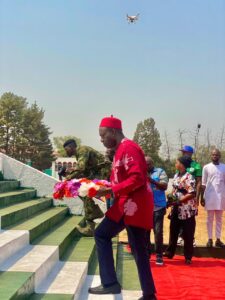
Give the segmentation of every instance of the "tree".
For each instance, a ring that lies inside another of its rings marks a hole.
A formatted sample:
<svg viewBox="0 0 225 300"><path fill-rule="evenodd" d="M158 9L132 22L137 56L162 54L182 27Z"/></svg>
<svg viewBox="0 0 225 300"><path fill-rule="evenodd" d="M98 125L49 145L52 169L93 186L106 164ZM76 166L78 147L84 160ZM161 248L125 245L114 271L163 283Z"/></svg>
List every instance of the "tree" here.
<svg viewBox="0 0 225 300"><path fill-rule="evenodd" d="M53 160L54 160L52 144L49 137L51 133L49 127L43 123L44 114L44 110L38 107L35 101L25 112L24 115L23 125L24 129L24 133L23 137L26 144L26 148L23 152L24 158L22 159L28 158L32 161L32 166L40 170L42 170L50 167ZM24 149L24 145L23 146Z"/></svg>
<svg viewBox="0 0 225 300"><path fill-rule="evenodd" d="M142 122L138 123L137 126L134 136L133 140L140 145L143 150L145 154L151 156L155 162L159 161L159 151L161 144L160 135L158 130L155 126L155 122L153 118L150 118L146 119Z"/></svg>
<svg viewBox="0 0 225 300"><path fill-rule="evenodd" d="M4 149L7 155L14 156L16 152L16 145L20 142L21 136L23 133L23 129L21 126L22 121L24 116L24 112L27 107L27 103L25 98L17 96L11 93L4 93L0 99L0 148Z"/></svg>
<svg viewBox="0 0 225 300"><path fill-rule="evenodd" d="M40 170L51 167L51 163L54 159L52 145L49 137L51 133L48 127L43 123L44 115L44 111L37 106L36 102L29 107L26 99L15 95L11 93L4 93L0 99L0 147L6 154L23 162L27 162L27 160L31 160L32 166Z"/></svg>
<svg viewBox="0 0 225 300"><path fill-rule="evenodd" d="M59 155L59 156L64 157L66 157L66 155L65 151L63 147L63 145L66 141L70 139L74 139L79 147L80 144L81 146L81 139L74 136L61 136L57 137L53 137L53 142L56 149Z"/></svg>

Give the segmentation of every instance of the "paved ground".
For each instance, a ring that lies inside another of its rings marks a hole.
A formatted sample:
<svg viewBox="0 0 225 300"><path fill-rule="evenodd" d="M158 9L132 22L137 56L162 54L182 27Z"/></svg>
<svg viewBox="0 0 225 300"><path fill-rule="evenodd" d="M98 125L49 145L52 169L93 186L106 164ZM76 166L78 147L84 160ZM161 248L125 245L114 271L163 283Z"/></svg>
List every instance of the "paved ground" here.
<svg viewBox="0 0 225 300"><path fill-rule="evenodd" d="M206 243L208 239L206 225L206 212L204 208L200 206L199 207L199 214L196 218L196 222L197 222L195 238L196 238L196 242L197 246L205 246ZM168 213L165 217L164 228L164 243L168 245L169 235L169 220L167 217ZM225 214L224 212L223 219L223 225L221 241L225 242ZM121 242L127 242L127 236L126 231L124 231L120 234L119 238ZM213 234L215 240L215 220L214 222L214 225Z"/></svg>

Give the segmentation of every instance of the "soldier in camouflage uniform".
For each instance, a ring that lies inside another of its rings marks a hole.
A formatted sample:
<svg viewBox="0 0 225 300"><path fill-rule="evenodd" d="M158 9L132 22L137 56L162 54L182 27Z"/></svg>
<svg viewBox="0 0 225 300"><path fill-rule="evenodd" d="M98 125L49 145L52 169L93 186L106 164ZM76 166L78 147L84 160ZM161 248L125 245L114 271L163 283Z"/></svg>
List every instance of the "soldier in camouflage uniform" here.
<svg viewBox="0 0 225 300"><path fill-rule="evenodd" d="M96 178L101 179L107 179L104 174L108 174L111 162L106 160L102 154L90 147L86 146L81 146L77 147L75 140L68 140L63 145L66 152L69 157L74 156L77 158L76 168L71 170L67 171L66 176L66 180L70 180L74 178L87 178L92 180ZM78 227L79 232L86 236L93 236L95 227L95 223L94 220L98 218L102 218L104 215L99 206L95 204L93 200L87 197L82 197L84 204L84 211L85 215L86 227Z"/></svg>

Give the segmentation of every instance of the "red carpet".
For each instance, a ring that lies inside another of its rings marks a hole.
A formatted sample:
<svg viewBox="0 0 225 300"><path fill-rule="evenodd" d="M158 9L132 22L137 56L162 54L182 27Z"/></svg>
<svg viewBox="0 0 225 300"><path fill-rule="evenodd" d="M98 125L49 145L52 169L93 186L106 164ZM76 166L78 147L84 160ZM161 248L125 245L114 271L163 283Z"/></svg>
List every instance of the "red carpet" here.
<svg viewBox="0 0 225 300"><path fill-rule="evenodd" d="M225 260L209 258L193 258L192 264L188 266L184 264L184 256L175 256L173 260L167 259L164 260L165 262L164 266L155 266L155 257L153 256L151 260L151 266L157 291L157 296L158 300L210 300L225 300Z"/></svg>

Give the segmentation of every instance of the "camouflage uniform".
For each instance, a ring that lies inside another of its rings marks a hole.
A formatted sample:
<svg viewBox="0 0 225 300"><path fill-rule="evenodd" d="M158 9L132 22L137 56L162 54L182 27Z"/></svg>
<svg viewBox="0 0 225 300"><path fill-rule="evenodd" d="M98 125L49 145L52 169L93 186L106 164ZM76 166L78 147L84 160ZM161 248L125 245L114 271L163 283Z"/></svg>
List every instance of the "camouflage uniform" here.
<svg viewBox="0 0 225 300"><path fill-rule="evenodd" d="M74 178L82 178L84 177L92 180L96 178L98 179L108 179L108 175L106 178L106 174L109 174L109 168L111 165L111 163L105 160L104 156L100 153L92 148L87 146L81 146L77 148L76 154L77 162L75 170L72 170L66 177L67 181ZM98 218L102 218L104 215L99 206L95 204L93 200L87 197L82 197L84 204L85 221L87 226L84 228L78 227L79 232L87 236L93 236L95 225L93 220Z"/></svg>

